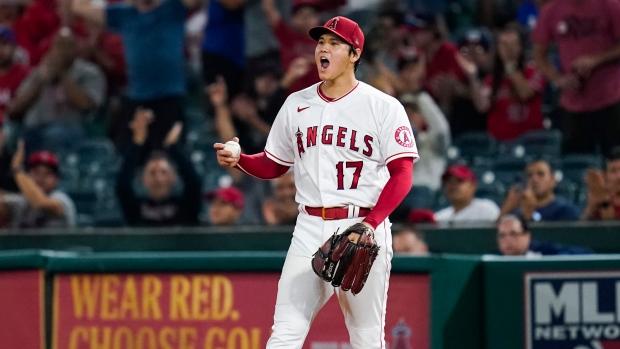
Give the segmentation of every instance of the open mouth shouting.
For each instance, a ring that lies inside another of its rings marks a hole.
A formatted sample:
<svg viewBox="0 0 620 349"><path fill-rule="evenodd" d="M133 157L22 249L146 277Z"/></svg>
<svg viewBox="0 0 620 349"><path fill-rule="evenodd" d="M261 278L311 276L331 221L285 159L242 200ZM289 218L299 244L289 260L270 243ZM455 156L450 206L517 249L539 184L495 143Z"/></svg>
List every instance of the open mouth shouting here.
<svg viewBox="0 0 620 349"><path fill-rule="evenodd" d="M328 59L324 57L320 57L320 71L324 71L329 67L330 63Z"/></svg>

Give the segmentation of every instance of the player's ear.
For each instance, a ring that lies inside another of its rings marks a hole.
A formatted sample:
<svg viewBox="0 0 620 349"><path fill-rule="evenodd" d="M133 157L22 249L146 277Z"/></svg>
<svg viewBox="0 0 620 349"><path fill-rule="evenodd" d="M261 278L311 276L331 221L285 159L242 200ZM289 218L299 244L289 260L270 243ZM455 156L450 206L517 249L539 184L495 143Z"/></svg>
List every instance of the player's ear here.
<svg viewBox="0 0 620 349"><path fill-rule="evenodd" d="M350 50L350 63L353 64L358 60L360 59L361 50L359 48L355 48L355 49Z"/></svg>

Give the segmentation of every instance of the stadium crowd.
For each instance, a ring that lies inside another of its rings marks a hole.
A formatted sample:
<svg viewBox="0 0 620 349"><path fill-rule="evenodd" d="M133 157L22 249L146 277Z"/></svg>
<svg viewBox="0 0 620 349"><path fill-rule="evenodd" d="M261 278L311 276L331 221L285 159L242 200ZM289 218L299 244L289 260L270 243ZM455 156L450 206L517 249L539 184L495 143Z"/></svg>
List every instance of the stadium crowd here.
<svg viewBox="0 0 620 349"><path fill-rule="evenodd" d="M298 212L292 173L268 183L218 167L212 145L238 137L245 153L261 152L274 119L287 95L319 81L314 62L315 43L307 31L337 14L357 20L367 37L358 78L397 98L405 108L415 134L421 160L415 165L413 189L391 218L394 223L446 225L497 221L500 239L506 239L512 229L529 238L527 222L620 219L620 20L620 0L455 1L409 0L181 0L134 0L105 2L90 0L0 0L0 226L7 228L110 226L288 225L294 223ZM398 239L419 253L427 253L422 234L409 231Z"/></svg>

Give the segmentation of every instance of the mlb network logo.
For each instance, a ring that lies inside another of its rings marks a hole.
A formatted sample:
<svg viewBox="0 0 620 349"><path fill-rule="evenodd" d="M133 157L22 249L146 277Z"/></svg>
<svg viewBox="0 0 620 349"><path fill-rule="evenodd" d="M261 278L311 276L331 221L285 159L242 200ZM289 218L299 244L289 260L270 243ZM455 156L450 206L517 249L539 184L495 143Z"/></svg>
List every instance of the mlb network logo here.
<svg viewBox="0 0 620 349"><path fill-rule="evenodd" d="M620 271L594 272L547 272L525 273L524 306L526 324L525 337L526 349L620 349Z"/></svg>

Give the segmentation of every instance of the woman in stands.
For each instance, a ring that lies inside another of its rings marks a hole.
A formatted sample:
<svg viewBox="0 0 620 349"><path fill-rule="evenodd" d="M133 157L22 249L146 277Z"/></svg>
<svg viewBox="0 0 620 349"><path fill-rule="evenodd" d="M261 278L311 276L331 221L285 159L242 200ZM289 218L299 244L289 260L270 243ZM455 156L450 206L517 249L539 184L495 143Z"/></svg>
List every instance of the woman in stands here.
<svg viewBox="0 0 620 349"><path fill-rule="evenodd" d="M493 71L482 83L478 80L476 64L467 60L464 56L459 56L459 62L463 70L467 73L471 88L473 101L479 111L487 114L487 131L500 141L512 141L528 131L543 128L542 97L545 85L545 77L530 64L526 64L523 46L523 39L518 27L507 26L498 35Z"/></svg>

